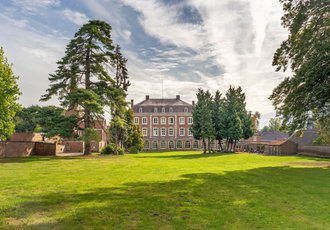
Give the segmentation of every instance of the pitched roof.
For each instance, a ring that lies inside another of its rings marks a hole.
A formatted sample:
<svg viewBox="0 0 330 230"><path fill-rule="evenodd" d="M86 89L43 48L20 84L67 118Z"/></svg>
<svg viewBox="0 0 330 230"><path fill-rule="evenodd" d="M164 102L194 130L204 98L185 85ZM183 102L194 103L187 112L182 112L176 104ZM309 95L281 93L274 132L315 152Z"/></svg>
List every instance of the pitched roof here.
<svg viewBox="0 0 330 230"><path fill-rule="evenodd" d="M319 136L316 130L306 130L302 133L304 134L300 137L296 136L295 134L291 135L289 139L298 144L304 146L308 145L312 145L315 139Z"/></svg>
<svg viewBox="0 0 330 230"><path fill-rule="evenodd" d="M286 133L281 132L277 131L271 131L269 132L262 132L260 133L261 139L261 141L270 141L281 140L285 140L289 138L289 135Z"/></svg>
<svg viewBox="0 0 330 230"><path fill-rule="evenodd" d="M147 99L133 106L192 106L192 105L179 99L175 99L170 98L172 99Z"/></svg>

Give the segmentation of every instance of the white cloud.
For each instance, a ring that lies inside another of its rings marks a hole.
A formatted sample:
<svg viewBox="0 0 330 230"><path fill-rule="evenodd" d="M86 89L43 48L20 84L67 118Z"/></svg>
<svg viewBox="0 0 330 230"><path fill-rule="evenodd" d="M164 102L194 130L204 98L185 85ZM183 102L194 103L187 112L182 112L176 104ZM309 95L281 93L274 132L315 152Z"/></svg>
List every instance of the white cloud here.
<svg viewBox="0 0 330 230"><path fill-rule="evenodd" d="M62 9L62 13L65 18L77 25L80 26L88 22L89 18L83 13L71 10L67 8L63 10Z"/></svg>
<svg viewBox="0 0 330 230"><path fill-rule="evenodd" d="M29 13L33 13L38 11L43 10L49 7L56 7L60 6L60 0L12 0L12 3L16 6L20 7L22 11Z"/></svg>

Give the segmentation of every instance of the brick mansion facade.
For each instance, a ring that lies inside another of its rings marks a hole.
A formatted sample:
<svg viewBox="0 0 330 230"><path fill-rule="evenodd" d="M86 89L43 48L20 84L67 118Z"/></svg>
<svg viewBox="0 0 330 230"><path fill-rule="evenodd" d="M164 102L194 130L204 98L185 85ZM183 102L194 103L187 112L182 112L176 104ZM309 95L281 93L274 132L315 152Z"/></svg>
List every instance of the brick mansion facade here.
<svg viewBox="0 0 330 230"><path fill-rule="evenodd" d="M152 99L147 95L144 101L134 105L134 101L132 99L131 103L134 113L134 122L140 126L144 139L144 150L172 150L197 149L202 146L199 141L194 140L193 135L190 129L193 122L192 115L192 109L194 102L190 104L181 100L179 95L172 99Z"/></svg>

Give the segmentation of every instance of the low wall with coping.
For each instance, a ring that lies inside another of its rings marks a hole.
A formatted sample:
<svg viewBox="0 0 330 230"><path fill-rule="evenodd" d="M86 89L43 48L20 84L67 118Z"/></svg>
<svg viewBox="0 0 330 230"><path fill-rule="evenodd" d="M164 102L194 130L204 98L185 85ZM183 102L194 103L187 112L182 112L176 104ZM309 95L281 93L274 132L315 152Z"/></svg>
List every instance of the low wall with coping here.
<svg viewBox="0 0 330 230"><path fill-rule="evenodd" d="M298 153L304 155L318 156L323 157L330 157L330 146L298 146Z"/></svg>

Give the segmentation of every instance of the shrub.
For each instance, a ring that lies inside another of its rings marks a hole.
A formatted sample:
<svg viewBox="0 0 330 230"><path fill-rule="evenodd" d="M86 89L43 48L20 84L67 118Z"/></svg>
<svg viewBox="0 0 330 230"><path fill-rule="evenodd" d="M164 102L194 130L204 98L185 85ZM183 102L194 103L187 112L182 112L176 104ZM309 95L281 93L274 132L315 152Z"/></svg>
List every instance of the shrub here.
<svg viewBox="0 0 330 230"><path fill-rule="evenodd" d="M139 152L139 148L137 146L133 146L129 148L129 153L133 154L137 154Z"/></svg>
<svg viewBox="0 0 330 230"><path fill-rule="evenodd" d="M108 144L108 145L104 147L101 151L101 154L114 154L116 149L116 145L114 144Z"/></svg>
<svg viewBox="0 0 330 230"><path fill-rule="evenodd" d="M124 155L125 151L124 152L124 148L118 147L117 150L118 155Z"/></svg>

